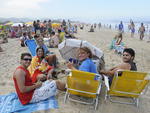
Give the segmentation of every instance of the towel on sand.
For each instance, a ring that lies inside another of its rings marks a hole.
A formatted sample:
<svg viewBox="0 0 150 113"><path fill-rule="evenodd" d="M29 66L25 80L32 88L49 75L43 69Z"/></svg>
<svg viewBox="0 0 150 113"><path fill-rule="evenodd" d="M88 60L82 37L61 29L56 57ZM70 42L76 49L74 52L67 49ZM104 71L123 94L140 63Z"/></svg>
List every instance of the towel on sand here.
<svg viewBox="0 0 150 113"><path fill-rule="evenodd" d="M40 110L44 110L58 108L58 104L57 101L54 96L52 97L50 97L50 98L40 102L32 104L24 105L21 104L16 93L11 93L7 95L1 95L0 98L0 113L29 113Z"/></svg>

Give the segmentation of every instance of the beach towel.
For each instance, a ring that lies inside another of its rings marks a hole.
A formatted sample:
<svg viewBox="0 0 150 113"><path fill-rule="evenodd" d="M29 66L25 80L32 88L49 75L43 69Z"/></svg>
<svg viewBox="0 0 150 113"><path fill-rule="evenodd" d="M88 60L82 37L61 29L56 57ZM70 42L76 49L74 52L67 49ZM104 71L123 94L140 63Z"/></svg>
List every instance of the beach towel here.
<svg viewBox="0 0 150 113"><path fill-rule="evenodd" d="M40 110L46 110L51 109L58 108L58 104L57 101L54 96L49 98L50 99L47 99L43 101L37 103L25 105L22 105L18 99L18 97L16 93L11 93L7 95L1 95L0 98L0 113L29 113L34 112Z"/></svg>

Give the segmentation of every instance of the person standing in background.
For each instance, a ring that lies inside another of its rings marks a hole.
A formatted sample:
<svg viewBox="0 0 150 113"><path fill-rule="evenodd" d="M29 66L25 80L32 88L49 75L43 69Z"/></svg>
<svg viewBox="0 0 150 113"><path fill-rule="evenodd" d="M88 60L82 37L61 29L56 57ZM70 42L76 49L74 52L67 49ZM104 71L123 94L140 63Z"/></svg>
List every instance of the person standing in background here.
<svg viewBox="0 0 150 113"><path fill-rule="evenodd" d="M119 25L119 32L122 33L124 32L124 27L122 21L121 21Z"/></svg>
<svg viewBox="0 0 150 113"><path fill-rule="evenodd" d="M140 40L143 40L145 31L145 28L143 23L142 22L138 32L140 33Z"/></svg>

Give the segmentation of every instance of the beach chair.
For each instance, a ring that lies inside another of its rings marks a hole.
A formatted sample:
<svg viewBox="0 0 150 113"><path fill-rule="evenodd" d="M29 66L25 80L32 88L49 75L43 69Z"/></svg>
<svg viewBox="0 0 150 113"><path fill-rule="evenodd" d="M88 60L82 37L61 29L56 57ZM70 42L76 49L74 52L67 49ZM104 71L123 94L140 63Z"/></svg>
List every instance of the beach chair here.
<svg viewBox="0 0 150 113"><path fill-rule="evenodd" d="M35 40L27 40L26 39L25 44L28 48L32 56L36 56L36 52L37 44ZM45 52L45 53L49 55L50 54L54 54L54 52L49 52L47 46L45 44L42 46Z"/></svg>
<svg viewBox="0 0 150 113"><path fill-rule="evenodd" d="M118 70L114 76L112 82L111 86L109 87L108 77L104 76L104 77L106 88L105 100L108 99L112 102L115 102L125 104L134 104L138 107L139 96L145 92L146 90L150 79L149 78L150 74L148 73L132 71L122 71ZM118 97L127 97L133 99L132 102L127 102L126 98L122 98L123 99L121 102L120 100L118 101L114 99L114 95L116 97L117 95L117 98L120 99L122 99Z"/></svg>
<svg viewBox="0 0 150 113"><path fill-rule="evenodd" d="M28 48L32 56L36 56L36 51L37 45L35 41L36 40L27 40L24 42L25 44Z"/></svg>
<svg viewBox="0 0 150 113"><path fill-rule="evenodd" d="M86 104L94 104L95 108L95 110L97 109L98 101L98 97L100 93L101 87L101 76L97 74L93 73L86 72L77 70L71 70L70 74L67 77L67 89L64 100L65 103L67 99L72 101L81 103ZM73 95L79 95L75 97L80 97L78 98L72 98ZM84 100L78 99L82 97L85 97ZM92 101L87 102L86 100L87 100L90 99L93 101L91 102Z"/></svg>

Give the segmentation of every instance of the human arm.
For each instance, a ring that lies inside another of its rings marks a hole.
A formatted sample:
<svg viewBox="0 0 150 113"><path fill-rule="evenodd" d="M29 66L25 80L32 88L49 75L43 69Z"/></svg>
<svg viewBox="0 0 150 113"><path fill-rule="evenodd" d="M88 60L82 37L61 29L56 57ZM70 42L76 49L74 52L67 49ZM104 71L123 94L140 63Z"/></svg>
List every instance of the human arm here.
<svg viewBox="0 0 150 113"><path fill-rule="evenodd" d="M68 68L74 70L78 70L73 66L73 62L68 62L67 65Z"/></svg>
<svg viewBox="0 0 150 113"><path fill-rule="evenodd" d="M54 68L50 68L47 73L47 79L52 79L53 75L52 77L54 70Z"/></svg>
<svg viewBox="0 0 150 113"><path fill-rule="evenodd" d="M115 72L118 70L130 70L131 67L130 64L126 63L124 63L119 65L115 67L114 67L109 70L102 70L101 69L100 74L103 74L109 76L114 76Z"/></svg>
<svg viewBox="0 0 150 113"><path fill-rule="evenodd" d="M24 93L29 92L41 86L43 84L40 82L38 82L33 85L29 86L25 86L25 76L26 76L24 71L20 69L16 70L16 71L14 76L17 82L19 90L22 92L20 93Z"/></svg>
<svg viewBox="0 0 150 113"><path fill-rule="evenodd" d="M113 69L115 70L102 70L101 69L100 74L102 74L109 76L113 76L115 72L117 69Z"/></svg>

